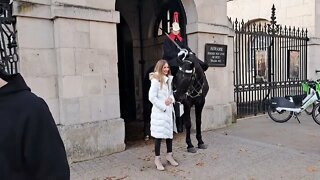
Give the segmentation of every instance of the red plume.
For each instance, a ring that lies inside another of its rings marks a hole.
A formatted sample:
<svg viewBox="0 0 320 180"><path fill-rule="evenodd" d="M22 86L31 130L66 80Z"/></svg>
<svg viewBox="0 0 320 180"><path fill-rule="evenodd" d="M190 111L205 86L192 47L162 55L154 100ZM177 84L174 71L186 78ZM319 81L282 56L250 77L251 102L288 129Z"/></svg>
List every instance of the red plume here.
<svg viewBox="0 0 320 180"><path fill-rule="evenodd" d="M179 17L178 19L179 13L178 12L174 12L174 15L173 22L175 22L179 23Z"/></svg>

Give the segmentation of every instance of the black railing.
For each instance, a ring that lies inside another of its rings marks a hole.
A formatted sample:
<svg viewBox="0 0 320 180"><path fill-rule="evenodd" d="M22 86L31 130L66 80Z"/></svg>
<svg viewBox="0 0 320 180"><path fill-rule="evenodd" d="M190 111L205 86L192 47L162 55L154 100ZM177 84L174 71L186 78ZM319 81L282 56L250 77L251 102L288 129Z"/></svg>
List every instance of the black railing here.
<svg viewBox="0 0 320 180"><path fill-rule="evenodd" d="M302 94L301 81L306 80L307 76L307 51L308 31L303 29L278 25L276 21L275 8L273 5L272 12L271 21L253 21L245 23L242 19L241 23L237 19L232 23L236 34L234 45L234 84L235 88L234 93L237 106L238 117L242 117L248 115L255 115L259 113L265 112L267 101L270 97L293 95L298 95Z"/></svg>
<svg viewBox="0 0 320 180"><path fill-rule="evenodd" d="M8 3L0 3L0 60L5 66L6 71L11 74L17 73L18 71L18 65L19 57L17 53L17 48L16 33L17 33L15 25L16 21L15 17L12 16L12 5Z"/></svg>

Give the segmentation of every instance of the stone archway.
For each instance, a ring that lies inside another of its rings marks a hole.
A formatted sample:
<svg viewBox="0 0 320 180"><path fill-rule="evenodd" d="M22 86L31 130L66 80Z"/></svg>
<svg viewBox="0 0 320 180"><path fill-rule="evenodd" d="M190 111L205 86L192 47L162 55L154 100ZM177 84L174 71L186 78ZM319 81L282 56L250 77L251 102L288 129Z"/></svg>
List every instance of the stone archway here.
<svg viewBox="0 0 320 180"><path fill-rule="evenodd" d="M212 129L230 124L234 116L233 93L233 57L232 53L233 47L233 31L228 20L226 2L222 2L217 0L181 0L181 5L185 12L186 26L185 32L188 37L188 43L191 49L197 54L200 59L204 60L205 44L210 43L228 45L228 62L226 68L210 68L207 72L209 78L209 82L213 88L209 93L209 97L203 114L204 118L204 129ZM134 66L136 107L137 111L137 115L136 119L143 119L142 115L143 109L143 101L144 97L142 93L142 88L143 76L147 69L158 59L162 57L162 47L163 37L155 37L154 33L157 20L157 14L162 4L154 0L142 1L130 1L129 4L122 0L116 0L116 9L127 21L132 33ZM227 92L227 96L216 96L217 93L224 93ZM137 19L131 19L138 16L142 17L139 22ZM218 78L223 73L224 81ZM139 15L139 8L144 12ZM216 119L210 119L210 117L219 117ZM170 2L167 0L163 0L160 2ZM139 23L144 25L138 28Z"/></svg>
<svg viewBox="0 0 320 180"><path fill-rule="evenodd" d="M188 45L197 55L201 59L205 61L205 44L218 44L227 45L227 62L226 67L210 67L206 73L210 88L206 101L202 116L203 130L210 130L228 125L235 121L236 108L233 95L233 40L234 32L229 22L227 15L227 5L226 1L212 0L182 0L188 22L186 26L186 33L188 37Z"/></svg>
<svg viewBox="0 0 320 180"><path fill-rule="evenodd" d="M186 22L185 15L181 1L155 0L142 1L134 0L130 1L130 5L126 0L117 0L116 3L115 8L120 14L124 21L127 22L132 38L132 44L133 64L131 67L133 71L134 87L134 91L128 96L133 96L136 104L135 108L136 112L136 117L128 117L129 121L125 119L126 125L126 139L142 138L144 136L139 132L142 132L144 116L143 115L145 111L144 106L144 101L148 98L143 88L143 84L147 69L154 65L155 62L162 57L162 45L165 35L166 34L156 34L158 33L157 29L159 24L168 13L171 20L174 11L178 11L181 12L181 22ZM133 131L133 136L139 136L137 137L130 137L131 128ZM185 33L185 27L182 27L184 31ZM123 43L118 40L118 43ZM128 58L125 62L129 61ZM119 29L116 31L120 32Z"/></svg>

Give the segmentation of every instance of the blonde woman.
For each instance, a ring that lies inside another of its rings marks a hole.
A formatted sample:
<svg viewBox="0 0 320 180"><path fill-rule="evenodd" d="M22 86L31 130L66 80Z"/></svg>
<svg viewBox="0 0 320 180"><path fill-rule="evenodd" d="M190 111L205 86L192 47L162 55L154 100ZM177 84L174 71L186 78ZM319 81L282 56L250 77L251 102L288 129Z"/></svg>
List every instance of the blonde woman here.
<svg viewBox="0 0 320 180"><path fill-rule="evenodd" d="M153 73L150 73L151 86L149 92L149 100L153 105L151 115L151 136L155 138L155 164L158 170L164 170L160 157L160 148L162 139L166 139L167 151L166 159L170 164L174 166L178 166L178 163L173 159L172 154L172 147L173 131L177 132L176 131L176 126L174 120L174 111L173 106L174 100L172 88L171 84L173 77L171 74L169 66L167 61L162 59L157 62Z"/></svg>

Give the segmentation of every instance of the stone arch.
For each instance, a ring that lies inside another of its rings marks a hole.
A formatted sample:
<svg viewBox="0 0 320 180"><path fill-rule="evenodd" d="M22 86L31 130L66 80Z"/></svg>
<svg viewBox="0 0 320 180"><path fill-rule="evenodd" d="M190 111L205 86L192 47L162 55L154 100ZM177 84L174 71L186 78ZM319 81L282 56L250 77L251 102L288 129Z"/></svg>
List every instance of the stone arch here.
<svg viewBox="0 0 320 180"><path fill-rule="evenodd" d="M188 16L189 24L200 22L203 23L214 24L227 25L227 16L220 16L223 14L227 15L227 9L226 2L222 2L217 0L212 0L208 1L204 0L183 0Z"/></svg>
<svg viewBox="0 0 320 180"><path fill-rule="evenodd" d="M134 71L135 85L135 94L137 101L137 114L142 114L143 107L142 102L144 98L141 92L142 90L142 78L146 73L148 68L152 66L156 61L158 59L162 57L162 44L164 36L154 38L154 29L157 17L156 14L160 9L159 5L163 3L173 1L171 0L157 0L135 1L113 0L116 10L123 14L126 14L128 23L131 28L131 32L133 39L134 57L135 67ZM219 0L180 0L185 13L186 21L186 34L188 38L188 44L192 51L196 53L200 59L204 60L205 44L209 43L222 44L228 44L228 49L233 49L232 45L233 41L232 29L230 26L227 16L226 2ZM227 82L232 82L231 77L233 64L232 63L232 53L228 53L228 63L227 68L222 68L216 69L212 68L207 72L215 77L224 74ZM219 99L217 97L217 101L209 100L207 103L208 106L218 107L214 110L206 109L205 112L214 115L219 114L218 109L221 109L222 105L231 109L231 103L233 95L229 98ZM138 15L137 2L142 3L142 19L143 27L138 27L138 22L130 13ZM209 129L214 126L211 119L207 119L203 121L206 123L205 129ZM230 119L225 117L221 117L218 124L225 125L225 122L230 122ZM221 84L221 92L225 84L218 82L220 80L213 79L209 79L210 82L214 82L216 84ZM121 10L117 9L117 4L122 3ZM232 83L228 84L230 87L230 94L232 94ZM227 112L230 116L227 117L232 117L231 112ZM213 95L210 97L214 97L213 92L209 92Z"/></svg>
<svg viewBox="0 0 320 180"><path fill-rule="evenodd" d="M187 22L189 24L196 23L198 20L198 16L197 7L195 1L198 1L196 0L181 0L182 3L185 11Z"/></svg>
<svg viewBox="0 0 320 180"><path fill-rule="evenodd" d="M263 26L265 23L268 24L270 23L270 21L264 18L255 18L250 20L249 20L245 23L245 27L249 26L253 24L257 24L261 23Z"/></svg>
<svg viewBox="0 0 320 180"><path fill-rule="evenodd" d="M153 38L155 37L154 34L156 30L157 23L159 23L158 19L159 17L159 13L162 13L164 9L163 8L158 10L160 10L160 11L153 14L149 22L150 22L149 26L146 31L147 31L147 38ZM177 1L177 2L179 5L180 10L179 19L182 18L182 23L187 24L188 20L186 13L185 8L182 1L180 0ZM182 35L186 35L186 27L181 27L182 29L181 31Z"/></svg>

